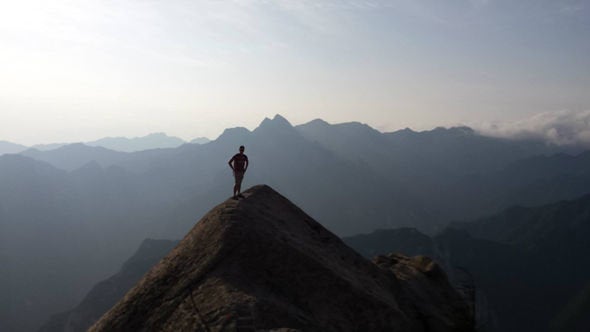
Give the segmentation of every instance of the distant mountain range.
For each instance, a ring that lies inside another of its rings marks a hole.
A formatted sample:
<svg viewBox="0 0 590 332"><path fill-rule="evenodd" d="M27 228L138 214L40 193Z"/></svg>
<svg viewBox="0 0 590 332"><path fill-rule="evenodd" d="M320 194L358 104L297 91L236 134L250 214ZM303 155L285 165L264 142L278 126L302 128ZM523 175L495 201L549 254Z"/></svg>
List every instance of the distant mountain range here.
<svg viewBox="0 0 590 332"><path fill-rule="evenodd" d="M227 161L244 144L251 163L243 186L265 182L279 190L337 235L352 235L385 228L413 227L429 234L442 230L452 220L467 220L485 216L515 204L536 205L574 198L590 192L590 152L564 155L558 148L533 142L504 140L482 136L465 127L418 132L404 130L393 133L381 133L361 123L331 125L319 120L295 127L281 116L265 120L253 131L242 128L227 129L219 138L206 144L184 144L178 147L131 152L122 152L79 144L67 145L51 151L28 150L20 155L0 155L0 266L10 266L9 273L0 276L0 314L0 322L11 322L10 331L29 331L38 327L51 314L65 311L77 304L95 283L113 274L145 238L179 238L214 204L231 195L233 180Z"/></svg>
<svg viewBox="0 0 590 332"><path fill-rule="evenodd" d="M5 141L0 141L0 155L5 154L12 154L21 152L27 149L27 147L23 145L13 143Z"/></svg>
<svg viewBox="0 0 590 332"><path fill-rule="evenodd" d="M456 223L436 236L430 237L412 229L382 230L367 234L344 238L346 243L368 257L393 251L416 255L427 255L433 257L442 265L446 267L452 278L453 267L460 267L472 274L476 286L480 291L478 304L479 331L588 331L590 324L588 318L590 314L590 264L586 264L590 250L590 194L580 198L531 208L513 207L493 216L469 222Z"/></svg>
<svg viewBox="0 0 590 332"><path fill-rule="evenodd" d="M188 145L173 149L161 149L130 153L124 153L78 144L68 145L52 151L27 150L21 154L49 163L58 168L72 171L94 161L102 168L116 166L143 177L153 176L142 186L159 179L169 179L156 185L160 191L168 187L172 192L183 186L193 186L196 195L218 190L221 178L227 179L227 169L222 166L239 145L245 145L254 165L248 177L253 183L266 182L291 195L330 227L333 220L342 220L331 229L340 234L352 234L382 227L414 226L428 232L436 231L450 219L467 219L489 214L514 204L535 205L578 196L587 192L590 184L590 152L574 155L560 154L556 147L528 141L512 141L481 136L466 127L433 130L419 133L408 130L384 134L360 123L330 125L320 119L295 127L278 115L273 119L266 119L252 133L244 128L228 129L216 140L206 145ZM344 222L344 220L367 218L367 213L372 214L375 225ZM346 201L345 210L327 211L320 206L333 206ZM308 186L316 189L316 195L310 197L307 193Z"/></svg>
<svg viewBox="0 0 590 332"><path fill-rule="evenodd" d="M141 137L130 138L122 137L108 137L88 142L82 144L93 147L100 147L121 152L134 152L154 149L175 148L187 142L177 137L167 135L163 133L154 133ZM29 147L22 145L4 141L0 141L0 155L12 153L19 153L32 148L31 154L39 153L39 151L51 151L72 144L72 143L63 143L39 144ZM191 144L205 144L211 141L205 137L199 137L190 141Z"/></svg>
<svg viewBox="0 0 590 332"><path fill-rule="evenodd" d="M195 144L205 144L210 142L211 140L205 137L199 137L190 141L190 143Z"/></svg>
<svg viewBox="0 0 590 332"><path fill-rule="evenodd" d="M130 152L140 151L152 149L169 148L174 148L186 143L185 141L179 138L168 136L163 133L154 133L143 137L132 138L118 137L109 137L86 143L86 145L103 147L109 149L117 151Z"/></svg>

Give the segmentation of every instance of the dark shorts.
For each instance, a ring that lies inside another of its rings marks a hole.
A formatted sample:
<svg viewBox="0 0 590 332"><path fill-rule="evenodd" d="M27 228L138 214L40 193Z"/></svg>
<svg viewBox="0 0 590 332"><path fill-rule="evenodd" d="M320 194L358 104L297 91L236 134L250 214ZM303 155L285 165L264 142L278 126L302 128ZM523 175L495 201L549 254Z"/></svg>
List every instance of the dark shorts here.
<svg viewBox="0 0 590 332"><path fill-rule="evenodd" d="M235 183L236 184L241 184L244 176L245 171L234 171Z"/></svg>

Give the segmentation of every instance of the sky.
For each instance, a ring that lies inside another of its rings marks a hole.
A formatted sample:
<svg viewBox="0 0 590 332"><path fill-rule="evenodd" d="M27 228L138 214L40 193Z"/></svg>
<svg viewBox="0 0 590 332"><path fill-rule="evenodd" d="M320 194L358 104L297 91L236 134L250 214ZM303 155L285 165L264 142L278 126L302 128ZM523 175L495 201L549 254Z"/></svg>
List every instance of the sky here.
<svg viewBox="0 0 590 332"><path fill-rule="evenodd" d="M551 119L570 119L575 128L590 134L590 1L568 0L390 0L386 1L306 0L183 1L179 0L78 0L74 1L0 0L0 139L28 145L39 143L88 141L107 136L138 136L161 131L187 140L201 136L215 138L226 128L240 126L253 129L265 118L280 114L296 125L320 118L332 123L360 121L384 132L408 127L419 130L463 124L479 127L502 136L537 128Z"/></svg>

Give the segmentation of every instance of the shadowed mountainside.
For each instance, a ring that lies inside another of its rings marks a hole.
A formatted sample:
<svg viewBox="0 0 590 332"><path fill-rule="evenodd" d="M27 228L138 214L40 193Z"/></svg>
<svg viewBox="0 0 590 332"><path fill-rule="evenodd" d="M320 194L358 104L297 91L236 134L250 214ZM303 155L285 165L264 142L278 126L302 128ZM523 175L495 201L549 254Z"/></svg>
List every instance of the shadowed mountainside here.
<svg viewBox="0 0 590 332"><path fill-rule="evenodd" d="M143 239L150 237L150 217L162 209L162 205L151 199L133 174L115 166L105 169L96 164L90 164L73 172L58 170L48 164L18 155L0 155L0 264L3 268L0 274L0 321L6 331L35 331L51 314L63 311L76 305L94 284L115 272L120 266L124 258L129 257Z"/></svg>
<svg viewBox="0 0 590 332"><path fill-rule="evenodd" d="M590 328L588 323L590 266L584 263L590 254L590 194L574 200L560 202L532 208L514 207L493 216L470 222L453 223L451 227L432 238L412 229L384 230L343 239L346 243L367 257L386 252L399 251L413 254L430 255L447 270L453 282L453 267L460 267L470 272L479 291L477 303L480 331L584 331Z"/></svg>
<svg viewBox="0 0 590 332"><path fill-rule="evenodd" d="M128 290L136 284L139 279L179 242L178 241L164 240L158 240L146 239L141 245L135 254L125 262L121 269L118 273L94 286L78 306L69 311L52 316L49 321L41 327L40 332L56 332L60 331L77 332L84 332L102 316L107 311L123 297Z"/></svg>
<svg viewBox="0 0 590 332"><path fill-rule="evenodd" d="M227 331L249 327L263 330L285 328L303 331L377 331L390 330L417 331L431 330L442 331L473 331L468 307L459 295L448 283L442 270L427 257L383 256L371 263L348 247L343 242L282 196L267 186L255 186L244 193L245 199L239 201L231 199L219 205L204 216L172 252L158 264L116 305L88 331L177 331L181 330L202 331L218 330Z"/></svg>

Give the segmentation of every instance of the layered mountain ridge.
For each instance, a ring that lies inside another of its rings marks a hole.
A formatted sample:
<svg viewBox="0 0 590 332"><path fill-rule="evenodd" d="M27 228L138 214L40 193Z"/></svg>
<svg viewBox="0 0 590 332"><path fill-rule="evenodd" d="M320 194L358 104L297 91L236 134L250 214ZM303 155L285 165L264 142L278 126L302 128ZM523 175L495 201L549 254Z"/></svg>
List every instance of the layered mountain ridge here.
<svg viewBox="0 0 590 332"><path fill-rule="evenodd" d="M116 272L126 257L130 257L145 238L180 239L194 224L194 217L201 215L231 192L232 176L226 161L244 144L251 163L244 184L267 183L283 193L332 232L343 237L385 228L414 227L427 234L434 234L453 220L470 220L494 213L514 204L533 206L578 197L590 191L590 161L588 152L573 156L560 154L550 156L554 149L542 145L483 137L465 128L437 129L420 133L408 130L383 134L361 123L330 124L320 120L293 127L285 118L265 119L258 129L230 128L217 139L207 144L187 144L174 148L125 153L78 144L40 153L32 158L10 155L0 156L0 265L8 267L9 273L0 276L0 292L7 295L0 298L0 320L9 331L24 332L35 330L53 314L65 311L79 303L93 285Z"/></svg>
<svg viewBox="0 0 590 332"><path fill-rule="evenodd" d="M42 152L54 150L70 145L82 144L89 147L100 147L119 152L135 152L147 150L169 148L175 148L187 143L196 144L205 144L211 141L205 137L199 137L187 142L177 137L169 136L164 133L152 133L141 137L106 137L96 140L77 143L59 143L39 144L28 146L0 140L0 155L20 153L26 150L38 155Z"/></svg>

